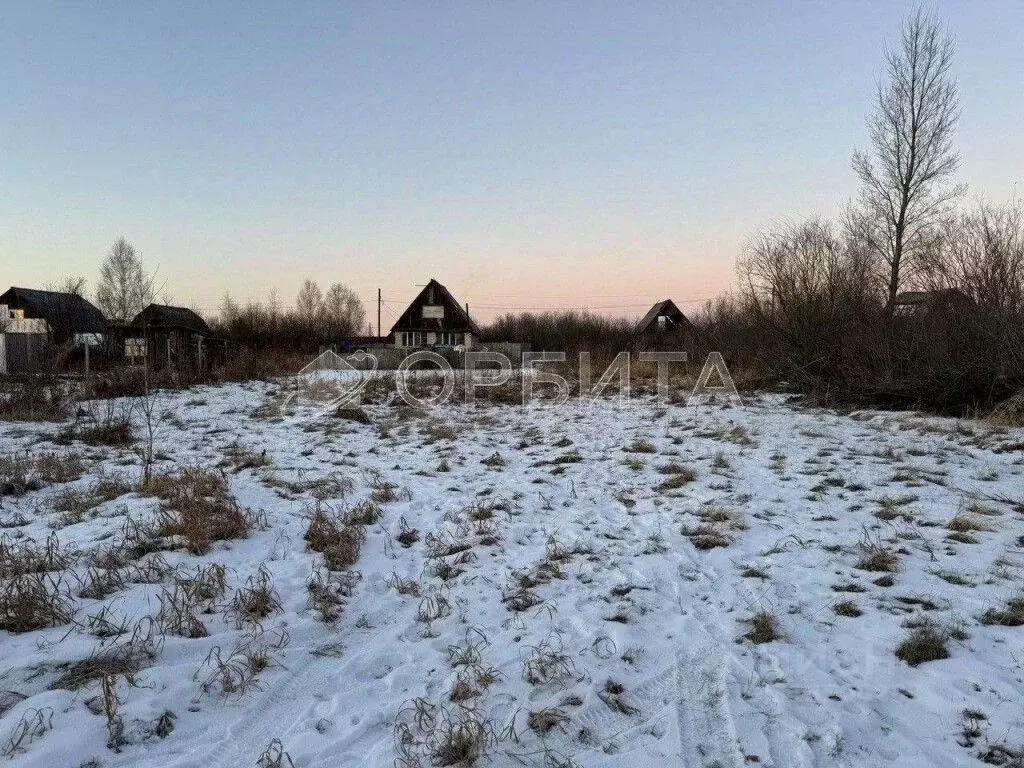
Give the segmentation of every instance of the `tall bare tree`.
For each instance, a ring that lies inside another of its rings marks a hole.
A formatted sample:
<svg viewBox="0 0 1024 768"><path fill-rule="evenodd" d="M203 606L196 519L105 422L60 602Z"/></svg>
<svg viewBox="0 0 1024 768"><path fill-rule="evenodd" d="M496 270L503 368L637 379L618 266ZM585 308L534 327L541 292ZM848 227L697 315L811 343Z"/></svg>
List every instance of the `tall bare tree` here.
<svg viewBox="0 0 1024 768"><path fill-rule="evenodd" d="M324 313L332 335L337 336L344 336L358 334L362 328L366 317L364 305L357 295L347 286L341 283L336 283L331 285L325 295L323 303Z"/></svg>
<svg viewBox="0 0 1024 768"><path fill-rule="evenodd" d="M954 50L953 40L936 17L919 9L904 22L899 46L886 52L886 72L878 87L876 106L868 121L871 150L854 152L852 164L862 184L861 211L871 247L884 266L890 312L897 293L916 267L915 260L930 241L953 199L962 193L962 188L948 183L959 167L959 157L953 147L953 136L960 112L955 79L951 75Z"/></svg>
<svg viewBox="0 0 1024 768"><path fill-rule="evenodd" d="M323 294L318 284L312 280L306 278L297 296L296 303L296 313L301 320L311 327L319 322L323 313Z"/></svg>
<svg viewBox="0 0 1024 768"><path fill-rule="evenodd" d="M140 259L133 246L123 238L118 238L102 265L96 295L97 303L108 319L117 322L129 322L143 309L153 301L155 291L152 276L146 272Z"/></svg>

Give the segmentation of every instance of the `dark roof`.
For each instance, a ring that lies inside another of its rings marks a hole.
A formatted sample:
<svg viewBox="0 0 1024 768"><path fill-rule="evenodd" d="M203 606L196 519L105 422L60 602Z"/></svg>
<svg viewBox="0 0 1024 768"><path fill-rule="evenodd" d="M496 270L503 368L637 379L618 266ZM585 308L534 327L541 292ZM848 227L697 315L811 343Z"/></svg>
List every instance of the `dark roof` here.
<svg viewBox="0 0 1024 768"><path fill-rule="evenodd" d="M957 288L950 288L930 291L907 291L899 293L894 300L895 305L924 305L933 306L950 302L961 302L970 303L970 298Z"/></svg>
<svg viewBox="0 0 1024 768"><path fill-rule="evenodd" d="M416 326L422 327L419 322L413 322L410 313L413 307L425 302L421 302L432 288L438 294L441 301L451 314L445 321L454 320L453 325L466 328L474 334L480 334L480 329L468 314L462 304L456 300L447 288L435 279L431 278L427 285L417 295L393 326L390 333Z"/></svg>
<svg viewBox="0 0 1024 768"><path fill-rule="evenodd" d="M636 333L644 333L652 329L657 317L662 316L668 317L678 329L682 329L691 325L689 321L671 299L665 299L654 304L639 322L636 327Z"/></svg>
<svg viewBox="0 0 1024 768"><path fill-rule="evenodd" d="M13 304L12 298L17 298L30 309L32 315L46 320L54 331L65 329L68 334L79 333L104 333L107 328L106 319L100 310L80 295L53 291L12 287L0 296L0 304Z"/></svg>
<svg viewBox="0 0 1024 768"><path fill-rule="evenodd" d="M185 329L205 335L210 335L211 331L206 321L191 309L166 305L150 304L132 320L131 326L138 328L143 327L169 329Z"/></svg>

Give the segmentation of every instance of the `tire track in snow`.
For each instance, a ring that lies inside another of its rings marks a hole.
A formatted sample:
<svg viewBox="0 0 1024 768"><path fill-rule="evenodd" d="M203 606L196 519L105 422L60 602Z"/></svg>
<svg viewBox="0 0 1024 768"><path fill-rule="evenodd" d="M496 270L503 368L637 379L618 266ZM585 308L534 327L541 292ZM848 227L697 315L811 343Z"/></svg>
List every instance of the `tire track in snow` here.
<svg viewBox="0 0 1024 768"><path fill-rule="evenodd" d="M743 768L745 761L739 749L734 717L730 707L728 658L709 630L709 617L693 615L683 634L683 639L693 639L700 648L694 652L676 651L672 663L660 672L622 695L623 702L639 709L639 714L633 716L617 713L603 703L592 705L573 716L574 725L592 731L595 740L603 744L614 742L628 752L630 742L647 731L653 732L659 719L671 722L675 729L673 750L678 758L677 765L692 768L711 766L718 768ZM576 760L595 750L595 745L569 750L566 743L562 748ZM683 613L679 579L672 579L674 602Z"/></svg>

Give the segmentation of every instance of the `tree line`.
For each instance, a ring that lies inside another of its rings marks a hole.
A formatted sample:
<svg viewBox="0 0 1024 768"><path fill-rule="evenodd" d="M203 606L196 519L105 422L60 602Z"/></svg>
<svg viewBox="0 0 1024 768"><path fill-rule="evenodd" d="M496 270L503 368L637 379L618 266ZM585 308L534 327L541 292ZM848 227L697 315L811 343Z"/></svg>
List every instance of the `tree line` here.
<svg viewBox="0 0 1024 768"><path fill-rule="evenodd" d="M251 301L241 304L225 294L218 316L205 318L217 334L239 345L253 348L315 351L321 344L359 333L365 327L366 315L363 303L349 287L341 283L334 283L324 292L315 281L307 279L302 286L292 307L284 307L274 295L267 302ZM117 240L101 264L94 300L109 322L129 324L145 307L154 302L160 289L156 281L156 273L147 269L135 247L123 237ZM86 296L88 281L81 276L70 276L47 287L56 291ZM164 303L172 303L165 295ZM195 310L201 317L205 313Z"/></svg>

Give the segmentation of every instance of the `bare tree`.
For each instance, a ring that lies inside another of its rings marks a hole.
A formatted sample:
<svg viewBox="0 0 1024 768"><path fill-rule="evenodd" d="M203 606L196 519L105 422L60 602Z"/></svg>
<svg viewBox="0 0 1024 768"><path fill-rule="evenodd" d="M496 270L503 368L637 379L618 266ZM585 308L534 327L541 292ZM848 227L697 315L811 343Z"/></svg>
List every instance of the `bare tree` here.
<svg viewBox="0 0 1024 768"><path fill-rule="evenodd" d="M1001 206L981 201L974 209L949 218L942 227L942 237L922 261L922 284L929 289L937 290L953 288L961 291L972 299L977 307L998 313L1010 314L1024 311L1024 207L1020 204Z"/></svg>
<svg viewBox="0 0 1024 768"><path fill-rule="evenodd" d="M296 302L296 310L298 317L310 327L314 326L321 318L323 311L323 294L318 284L310 279L306 279L298 294Z"/></svg>
<svg viewBox="0 0 1024 768"><path fill-rule="evenodd" d="M960 114L956 83L950 74L954 52L953 41L937 18L919 9L903 24L900 46L886 53L886 78L879 83L875 108L868 122L872 149L854 153L852 164L862 184L862 213L871 248L887 268L887 290L889 310L902 285L916 266L916 259L934 235L952 201L963 189L946 183L959 167L959 156L953 149L952 138Z"/></svg>
<svg viewBox="0 0 1024 768"><path fill-rule="evenodd" d="M323 307L327 322L330 327L330 333L335 336L346 336L359 333L366 318L365 309L362 302L350 288L340 283L334 283L328 290L323 301Z"/></svg>
<svg viewBox="0 0 1024 768"><path fill-rule="evenodd" d="M153 277L146 272L133 246L121 237L115 243L101 267L100 278L96 296L99 307L109 319L118 322L129 322L149 304L153 301L154 294Z"/></svg>
<svg viewBox="0 0 1024 768"><path fill-rule="evenodd" d="M68 275L58 281L47 285L47 289L52 291L80 296L84 296L86 291L87 281L85 277L74 275Z"/></svg>

